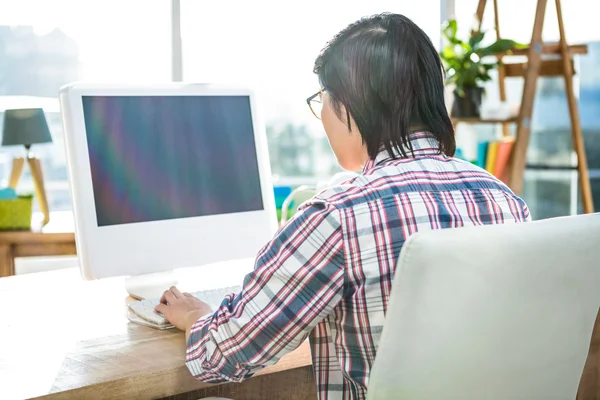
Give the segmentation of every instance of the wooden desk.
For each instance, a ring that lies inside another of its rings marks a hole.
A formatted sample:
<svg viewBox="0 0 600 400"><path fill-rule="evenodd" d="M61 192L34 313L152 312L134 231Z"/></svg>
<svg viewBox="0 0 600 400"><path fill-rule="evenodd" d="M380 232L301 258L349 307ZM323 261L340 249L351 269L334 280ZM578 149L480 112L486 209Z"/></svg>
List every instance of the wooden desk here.
<svg viewBox="0 0 600 400"><path fill-rule="evenodd" d="M70 232L64 233L48 233L25 231L17 231L13 232L0 232L0 278L14 275L15 271L14 262L16 257L54 256L67 255L76 255L76 250L74 233Z"/></svg>
<svg viewBox="0 0 600 400"><path fill-rule="evenodd" d="M0 400L32 398L72 399L153 398L195 399L207 396L222 396L237 399L316 399L309 349L306 343L282 359L277 365L267 368L241 384L209 385L193 379L184 364L184 334L175 330L161 331L128 323L126 316L126 295L123 279L119 278L88 282L81 281L78 270L67 269L57 271L9 277L0 279L0 304L4 305L0 313Z"/></svg>

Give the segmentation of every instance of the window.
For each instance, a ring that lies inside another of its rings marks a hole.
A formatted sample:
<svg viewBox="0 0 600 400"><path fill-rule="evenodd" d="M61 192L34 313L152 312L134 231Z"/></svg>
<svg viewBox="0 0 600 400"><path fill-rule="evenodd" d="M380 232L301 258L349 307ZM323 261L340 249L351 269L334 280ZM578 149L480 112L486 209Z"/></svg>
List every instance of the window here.
<svg viewBox="0 0 600 400"><path fill-rule="evenodd" d="M273 173L280 178L279 182L298 183L326 178L339 170L320 123L311 113L304 100L319 89L316 77L312 72L314 60L327 41L348 24L364 16L387 11L401 13L411 18L429 34L434 44L440 43L440 0L427 0L419 4L409 1L375 0L367 2L327 1L308 0L301 2L285 2L272 0L248 1L201 2L193 0L181 0L184 81L201 82L236 82L254 87L262 97L263 113L266 119L270 158Z"/></svg>
<svg viewBox="0 0 600 400"><path fill-rule="evenodd" d="M127 82L169 81L171 76L170 37L170 5L169 1L117 0L91 1L69 0L0 0L0 94L0 112L10 107L44 107L53 137L53 144L33 146L32 150L42 159L45 182L51 211L71 210L60 118L56 97L59 87L76 80ZM12 157L24 155L24 148L1 148L0 153L0 177L5 185L10 172ZM19 191L32 191L33 184L26 168L18 187Z"/></svg>
<svg viewBox="0 0 600 400"><path fill-rule="evenodd" d="M523 195L531 209L533 217L537 219L573 214L581 210L578 194L578 174L573 169L577 162L572 145L569 116L563 77L550 77L539 79L532 121L532 131L527 158L528 168L525 175ZM596 24L593 14L589 12L589 2L582 0L562 1L562 8L566 36L569 43L588 43L590 53L576 58L576 94L579 98L579 109L590 171L592 188L596 210L600 209L600 149L598 145L600 136L600 76L598 72L600 61L600 31L588 28ZM500 33L502 37L516 40L523 43L530 43L537 1L527 2L499 2ZM469 126L462 124L457 128L457 142L469 152L476 140L486 140L499 132L499 127L484 125ZM473 22L478 0L455 1L455 13L462 36L467 35ZM543 39L550 42L558 41L559 33L554 2L548 2L544 24ZM519 105L521 99L523 79L518 78L506 80L508 102ZM488 1L483 20L483 30L494 31L492 2ZM487 101L499 101L497 80L486 85ZM486 40L494 40L492 32Z"/></svg>
<svg viewBox="0 0 600 400"><path fill-rule="evenodd" d="M262 95L273 172L289 182L298 183L325 178L339 170L319 121L312 116L305 102L306 97L318 90L318 83L312 71L314 59L327 40L348 24L363 16L388 11L406 14L429 34L435 44L439 44L440 0L428 0L420 4L408 1L376 0L361 3L310 0L293 3L272 0L211 2L181 0L181 23L183 46L184 81L239 83L252 86ZM19 103L28 106L44 106L53 136L53 144L34 146L33 150L41 158L51 211L71 210L60 120L56 95L60 86L75 80L114 82L155 82L171 80L171 1L118 0L94 1L62 0L0 0L0 111ZM0 177L6 184L13 156L23 156L24 148L1 148L0 153ZM33 185L27 169L19 184L19 191L32 191Z"/></svg>

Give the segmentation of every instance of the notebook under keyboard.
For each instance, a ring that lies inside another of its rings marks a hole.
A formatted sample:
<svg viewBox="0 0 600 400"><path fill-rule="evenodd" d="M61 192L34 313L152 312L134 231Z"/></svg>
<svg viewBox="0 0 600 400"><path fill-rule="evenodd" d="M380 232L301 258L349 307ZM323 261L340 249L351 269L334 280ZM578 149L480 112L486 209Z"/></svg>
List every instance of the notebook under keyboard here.
<svg viewBox="0 0 600 400"><path fill-rule="evenodd" d="M155 299L147 299L133 302L128 305L129 309L129 321L143 325L146 325L161 329L168 329L173 327L162 315L153 309L159 304L160 298ZM240 285L228 287L194 292L190 292L191 295L208 304L213 310L218 308L225 296L232 293L238 293L241 289Z"/></svg>

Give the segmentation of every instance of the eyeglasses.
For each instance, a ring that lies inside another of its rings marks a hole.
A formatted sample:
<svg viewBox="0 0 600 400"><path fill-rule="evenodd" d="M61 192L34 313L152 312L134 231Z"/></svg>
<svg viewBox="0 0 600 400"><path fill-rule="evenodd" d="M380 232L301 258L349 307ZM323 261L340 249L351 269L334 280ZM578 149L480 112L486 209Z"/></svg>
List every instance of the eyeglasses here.
<svg viewBox="0 0 600 400"><path fill-rule="evenodd" d="M306 101L311 111L316 118L320 120L321 119L322 101L322 94L324 91L324 89L321 89L321 90L307 98Z"/></svg>

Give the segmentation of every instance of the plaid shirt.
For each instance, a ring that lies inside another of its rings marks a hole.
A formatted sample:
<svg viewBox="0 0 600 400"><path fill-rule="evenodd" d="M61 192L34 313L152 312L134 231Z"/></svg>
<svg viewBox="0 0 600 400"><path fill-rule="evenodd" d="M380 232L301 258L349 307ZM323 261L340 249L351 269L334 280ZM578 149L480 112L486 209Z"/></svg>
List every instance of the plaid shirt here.
<svg viewBox="0 0 600 400"><path fill-rule="evenodd" d="M488 224L524 222L530 219L527 206L502 183L483 170L471 164L439 154L435 139L424 131L411 134L414 157L394 158L384 151L366 165L361 175L346 183L326 190L301 206L298 212L258 254L254 271L246 276L241 293L229 295L215 313L199 320L192 328L187 351L187 366L194 376L206 382L240 381L266 366L275 363L285 354L295 349L310 335L314 373L319 399L364 399L385 318L396 264L403 244L408 237L418 231Z"/></svg>

